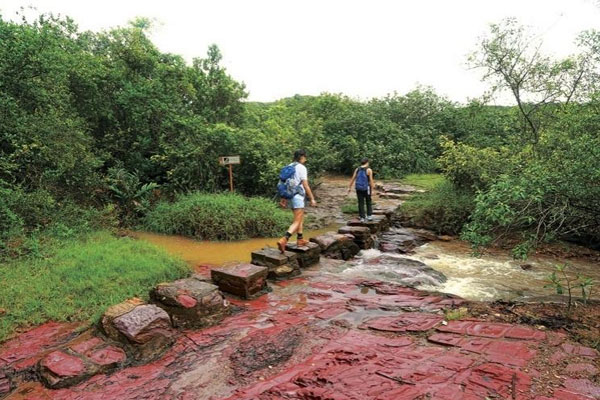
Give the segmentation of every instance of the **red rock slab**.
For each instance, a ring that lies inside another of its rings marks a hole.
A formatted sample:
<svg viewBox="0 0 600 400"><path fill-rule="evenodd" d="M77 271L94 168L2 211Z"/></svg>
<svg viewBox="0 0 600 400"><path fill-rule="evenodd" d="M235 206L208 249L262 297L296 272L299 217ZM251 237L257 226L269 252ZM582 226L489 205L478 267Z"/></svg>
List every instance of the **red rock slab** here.
<svg viewBox="0 0 600 400"><path fill-rule="evenodd" d="M124 351L117 347L113 346L109 346L104 348L92 351L87 354L88 358L95 363L103 367L113 367L123 363L126 359L126 355Z"/></svg>
<svg viewBox="0 0 600 400"><path fill-rule="evenodd" d="M582 376L589 377L596 375L599 371L594 365L587 363L571 363L565 368L565 373L572 375Z"/></svg>
<svg viewBox="0 0 600 400"><path fill-rule="evenodd" d="M527 344L522 342L518 342L498 340L499 341L492 341L483 352L489 356L488 359L491 361L503 364L513 365L522 367L527 365L530 360L535 357L536 351L532 349L528 348Z"/></svg>
<svg viewBox="0 0 600 400"><path fill-rule="evenodd" d="M567 378L563 384L566 390L576 393L592 397L593 398L600 398L600 387L592 382L588 379L579 379Z"/></svg>
<svg viewBox="0 0 600 400"><path fill-rule="evenodd" d="M98 347L103 344L105 344L103 340L97 337L93 337L91 338L86 340L82 342L70 346L70 349L77 353L84 355L86 353L93 349Z"/></svg>
<svg viewBox="0 0 600 400"><path fill-rule="evenodd" d="M559 388L559 389L554 390L554 392L553 397L548 399L551 400L596 400L592 397L581 394L565 390ZM538 398L535 399L538 400Z"/></svg>
<svg viewBox="0 0 600 400"><path fill-rule="evenodd" d="M61 351L53 351L44 357L40 362L40 373L43 379L48 386L53 388L67 386L87 377L88 373L85 363L79 358Z"/></svg>
<svg viewBox="0 0 600 400"><path fill-rule="evenodd" d="M76 331L81 325L81 323L65 323L49 322L30 330L2 344L0 351L0 370L7 366L17 372L33 367L44 356L46 352L66 342L77 335Z"/></svg>
<svg viewBox="0 0 600 400"><path fill-rule="evenodd" d="M487 363L479 366L473 369L466 379L456 383L461 383L465 385L465 392L481 396L480 399L485 399L491 392L501 396L504 400L513 398L522 399L529 398L531 383L531 379L526 373L493 363ZM515 389L515 393L513 393L513 385Z"/></svg>
<svg viewBox="0 0 600 400"><path fill-rule="evenodd" d="M443 321L443 317L437 314L421 313L414 312L416 313L403 313L395 316L374 318L365 322L362 327L375 330L391 332L422 331L426 331L431 329L435 326Z"/></svg>
<svg viewBox="0 0 600 400"><path fill-rule="evenodd" d="M438 333L432 335L428 337L428 340L435 343L451 346L459 347L467 351L480 354L484 352L485 348L491 344L492 340L485 338L467 338L452 334Z"/></svg>
<svg viewBox="0 0 600 400"><path fill-rule="evenodd" d="M566 353L572 356L577 356L588 357L593 358L598 356L598 351L592 348L587 347L578 345L574 345L570 343L563 343L561 347Z"/></svg>
<svg viewBox="0 0 600 400"><path fill-rule="evenodd" d="M537 341L546 339L546 333L532 328L518 325L517 326L513 326L509 328L507 332L505 333L504 337L513 339L528 340L537 340Z"/></svg>

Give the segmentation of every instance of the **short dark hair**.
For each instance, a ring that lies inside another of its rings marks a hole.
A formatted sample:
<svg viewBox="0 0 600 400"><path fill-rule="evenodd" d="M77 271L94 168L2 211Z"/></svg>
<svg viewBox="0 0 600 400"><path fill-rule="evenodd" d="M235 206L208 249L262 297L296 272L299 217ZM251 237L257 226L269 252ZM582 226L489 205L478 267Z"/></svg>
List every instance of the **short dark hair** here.
<svg viewBox="0 0 600 400"><path fill-rule="evenodd" d="M306 151L303 149L299 149L294 152L294 161L299 161L302 156L306 157Z"/></svg>
<svg viewBox="0 0 600 400"><path fill-rule="evenodd" d="M368 163L369 161L369 159L365 157L366 158L362 158L361 161L361 165L364 165Z"/></svg>

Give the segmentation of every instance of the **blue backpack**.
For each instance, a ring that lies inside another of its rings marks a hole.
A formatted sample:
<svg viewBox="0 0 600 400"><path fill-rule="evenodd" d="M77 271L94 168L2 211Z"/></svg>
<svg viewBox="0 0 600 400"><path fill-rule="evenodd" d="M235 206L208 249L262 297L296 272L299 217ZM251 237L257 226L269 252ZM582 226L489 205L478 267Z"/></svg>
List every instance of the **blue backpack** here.
<svg viewBox="0 0 600 400"><path fill-rule="evenodd" d="M357 173L356 182L355 186L356 190L365 191L369 190L369 179L368 177L366 168L359 167Z"/></svg>
<svg viewBox="0 0 600 400"><path fill-rule="evenodd" d="M290 199L294 197L298 192L298 185L296 185L293 179L296 172L296 167L297 163L293 163L282 168L279 175L279 182L277 188L278 193L281 198Z"/></svg>

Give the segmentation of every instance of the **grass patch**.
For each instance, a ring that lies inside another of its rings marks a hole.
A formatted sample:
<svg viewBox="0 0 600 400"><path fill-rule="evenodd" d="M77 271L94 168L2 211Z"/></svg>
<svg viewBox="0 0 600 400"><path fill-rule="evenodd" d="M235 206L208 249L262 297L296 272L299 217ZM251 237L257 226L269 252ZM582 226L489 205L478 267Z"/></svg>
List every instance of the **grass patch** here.
<svg viewBox="0 0 600 400"><path fill-rule="evenodd" d="M159 282L180 278L189 274L189 269L184 262L174 258L151 244L129 238L118 238L103 230L90 235L84 239L74 239L66 241L48 258L24 257L0 264L0 308L5 309L5 315L0 317L0 342L13 333L16 328L39 324L50 320L61 321L96 321L107 307L134 296L147 298L149 289Z"/></svg>
<svg viewBox="0 0 600 400"><path fill-rule="evenodd" d="M409 174L400 180L401 183L414 186L420 188L427 190L430 190L443 183L445 180L444 176L440 174Z"/></svg>
<svg viewBox="0 0 600 400"><path fill-rule="evenodd" d="M154 232L168 234L178 234L196 238L202 240L238 240L256 237L271 237L279 235L286 230L293 219L290 213L280 209L275 203L263 198L250 198L234 194L212 194L193 193L180 196L173 202L161 202L150 212L146 216L143 221L143 228Z"/></svg>
<svg viewBox="0 0 600 400"><path fill-rule="evenodd" d="M466 224L474 206L474 195L470 193L459 190L450 182L443 180L435 186L424 193L418 194L412 197L402 204L399 211L403 219L409 225L429 229L434 231L439 234L445 234L456 235L461 232L462 227Z"/></svg>

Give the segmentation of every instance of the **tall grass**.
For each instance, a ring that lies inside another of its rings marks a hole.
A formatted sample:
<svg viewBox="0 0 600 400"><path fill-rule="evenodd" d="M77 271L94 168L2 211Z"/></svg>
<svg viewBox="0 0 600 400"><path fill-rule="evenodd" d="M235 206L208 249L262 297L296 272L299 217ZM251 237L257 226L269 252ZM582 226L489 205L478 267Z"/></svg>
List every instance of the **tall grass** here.
<svg viewBox="0 0 600 400"><path fill-rule="evenodd" d="M401 181L403 184L412 185L426 190L430 190L443 183L444 183L445 179L443 175L439 174L409 174L402 178Z"/></svg>
<svg viewBox="0 0 600 400"><path fill-rule="evenodd" d="M0 342L8 337L16 328L39 324L50 320L61 321L95 321L107 307L134 296L146 297L149 289L159 282L183 277L190 273L184 262L173 258L161 250L148 243L127 238L117 238L106 232L97 232L83 239L66 240L52 255L46 258L34 257L23 257L0 264L0 307L4 313L0 318Z"/></svg>
<svg viewBox="0 0 600 400"><path fill-rule="evenodd" d="M291 222L291 214L278 208L273 202L263 198L249 198L234 194L212 194L193 193L180 196L173 202L162 202L146 215L143 221L143 228L155 232L169 234L178 234L192 237L202 240L237 240L255 237L269 237L282 234Z"/></svg>

